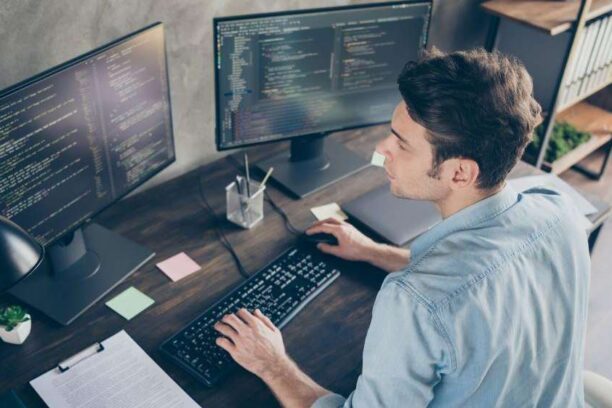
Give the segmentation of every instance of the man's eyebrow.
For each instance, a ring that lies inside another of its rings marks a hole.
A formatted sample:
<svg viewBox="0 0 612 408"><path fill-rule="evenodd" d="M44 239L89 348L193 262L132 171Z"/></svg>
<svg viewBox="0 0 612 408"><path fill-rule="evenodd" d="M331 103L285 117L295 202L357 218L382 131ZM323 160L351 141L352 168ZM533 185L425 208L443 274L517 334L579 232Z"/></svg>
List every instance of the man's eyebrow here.
<svg viewBox="0 0 612 408"><path fill-rule="evenodd" d="M401 141L406 144L409 144L407 140L403 137L396 131L391 127L390 129L393 134Z"/></svg>

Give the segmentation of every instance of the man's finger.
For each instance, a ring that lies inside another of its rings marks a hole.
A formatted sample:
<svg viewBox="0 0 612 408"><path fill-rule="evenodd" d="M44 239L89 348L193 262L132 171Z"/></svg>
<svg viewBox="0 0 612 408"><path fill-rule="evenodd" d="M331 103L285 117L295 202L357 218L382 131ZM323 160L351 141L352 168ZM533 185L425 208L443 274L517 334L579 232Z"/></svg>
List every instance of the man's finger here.
<svg viewBox="0 0 612 408"><path fill-rule="evenodd" d="M307 230L305 234L310 235L317 233L325 233L333 235L337 238L338 238L337 233L338 233L339 225L329 224L322 224Z"/></svg>
<svg viewBox="0 0 612 408"><path fill-rule="evenodd" d="M277 329L273 322L258 309L256 309L254 315L259 318L266 326L275 331Z"/></svg>
<svg viewBox="0 0 612 408"><path fill-rule="evenodd" d="M236 348L235 344L228 339L223 337L218 337L216 340L216 344L220 347L225 350L232 355Z"/></svg>
<svg viewBox="0 0 612 408"><path fill-rule="evenodd" d="M238 310L236 314L248 325L251 326L256 323L256 319L250 312L243 308L242 308Z"/></svg>
<svg viewBox="0 0 612 408"><path fill-rule="evenodd" d="M339 219L331 217L329 217L323 220L320 220L312 224L309 228L315 226L327 223L330 224L334 224L339 225L343 223L344 222L339 220Z"/></svg>
<svg viewBox="0 0 612 408"><path fill-rule="evenodd" d="M232 328L237 332L239 333L246 327L245 323L234 314L228 314L223 317L221 321Z"/></svg>
<svg viewBox="0 0 612 408"><path fill-rule="evenodd" d="M336 227L342 225L342 222L334 218L329 218L324 220L316 222L306 229L305 233L308 235L313 234L311 233L316 233L314 230L322 226L331 226Z"/></svg>
<svg viewBox="0 0 612 408"><path fill-rule="evenodd" d="M230 326L222 322L218 322L213 326L215 330L216 330L225 336L233 340L234 338L238 333Z"/></svg>

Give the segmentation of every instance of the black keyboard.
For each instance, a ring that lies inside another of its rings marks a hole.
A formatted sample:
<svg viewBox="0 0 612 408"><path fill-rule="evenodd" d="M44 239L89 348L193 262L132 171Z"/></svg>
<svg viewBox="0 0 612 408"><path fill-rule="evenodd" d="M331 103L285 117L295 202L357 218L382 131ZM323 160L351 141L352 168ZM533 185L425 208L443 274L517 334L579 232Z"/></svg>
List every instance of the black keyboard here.
<svg viewBox="0 0 612 408"><path fill-rule="evenodd" d="M208 386L212 386L220 380L237 365L226 351L216 345L215 340L222 335L212 326L226 314L233 313L242 308L252 311L258 307L277 327L282 328L309 302L321 292L339 276L340 272L327 257L311 246L301 245L288 250L216 303L161 345L161 350L174 361Z"/></svg>

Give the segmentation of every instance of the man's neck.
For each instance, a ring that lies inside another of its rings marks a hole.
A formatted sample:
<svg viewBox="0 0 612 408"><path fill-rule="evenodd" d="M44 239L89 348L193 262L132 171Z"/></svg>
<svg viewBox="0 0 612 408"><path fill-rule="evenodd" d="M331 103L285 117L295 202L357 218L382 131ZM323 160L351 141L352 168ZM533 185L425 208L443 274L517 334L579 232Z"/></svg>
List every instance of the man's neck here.
<svg viewBox="0 0 612 408"><path fill-rule="evenodd" d="M447 218L459 211L487 198L501 191L505 185L505 183L499 187L489 190L474 189L469 191L457 191L453 192L446 197L436 202L435 203L439 210L443 219Z"/></svg>

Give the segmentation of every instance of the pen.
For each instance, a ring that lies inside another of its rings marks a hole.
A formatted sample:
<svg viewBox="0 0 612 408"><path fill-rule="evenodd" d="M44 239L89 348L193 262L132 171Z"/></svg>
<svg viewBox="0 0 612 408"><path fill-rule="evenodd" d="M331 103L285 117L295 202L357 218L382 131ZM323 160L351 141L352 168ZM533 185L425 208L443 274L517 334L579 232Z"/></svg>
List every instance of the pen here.
<svg viewBox="0 0 612 408"><path fill-rule="evenodd" d="M243 221L246 222L245 205L243 201L243 195L241 185L241 180L240 176L236 175L235 181L238 194L238 202Z"/></svg>
<svg viewBox="0 0 612 408"><path fill-rule="evenodd" d="M264 188L267 181L274 169L275 168L271 167L270 168L267 172L258 189L255 194L256 195Z"/></svg>
<svg viewBox="0 0 612 408"><path fill-rule="evenodd" d="M250 177L249 168L248 157L247 153L244 153L244 162L246 177L246 187L247 195L250 199L251 196L250 191Z"/></svg>
<svg viewBox="0 0 612 408"><path fill-rule="evenodd" d="M239 176L237 174L235 180L235 181L238 194L241 195L242 195L241 186L241 181Z"/></svg>

